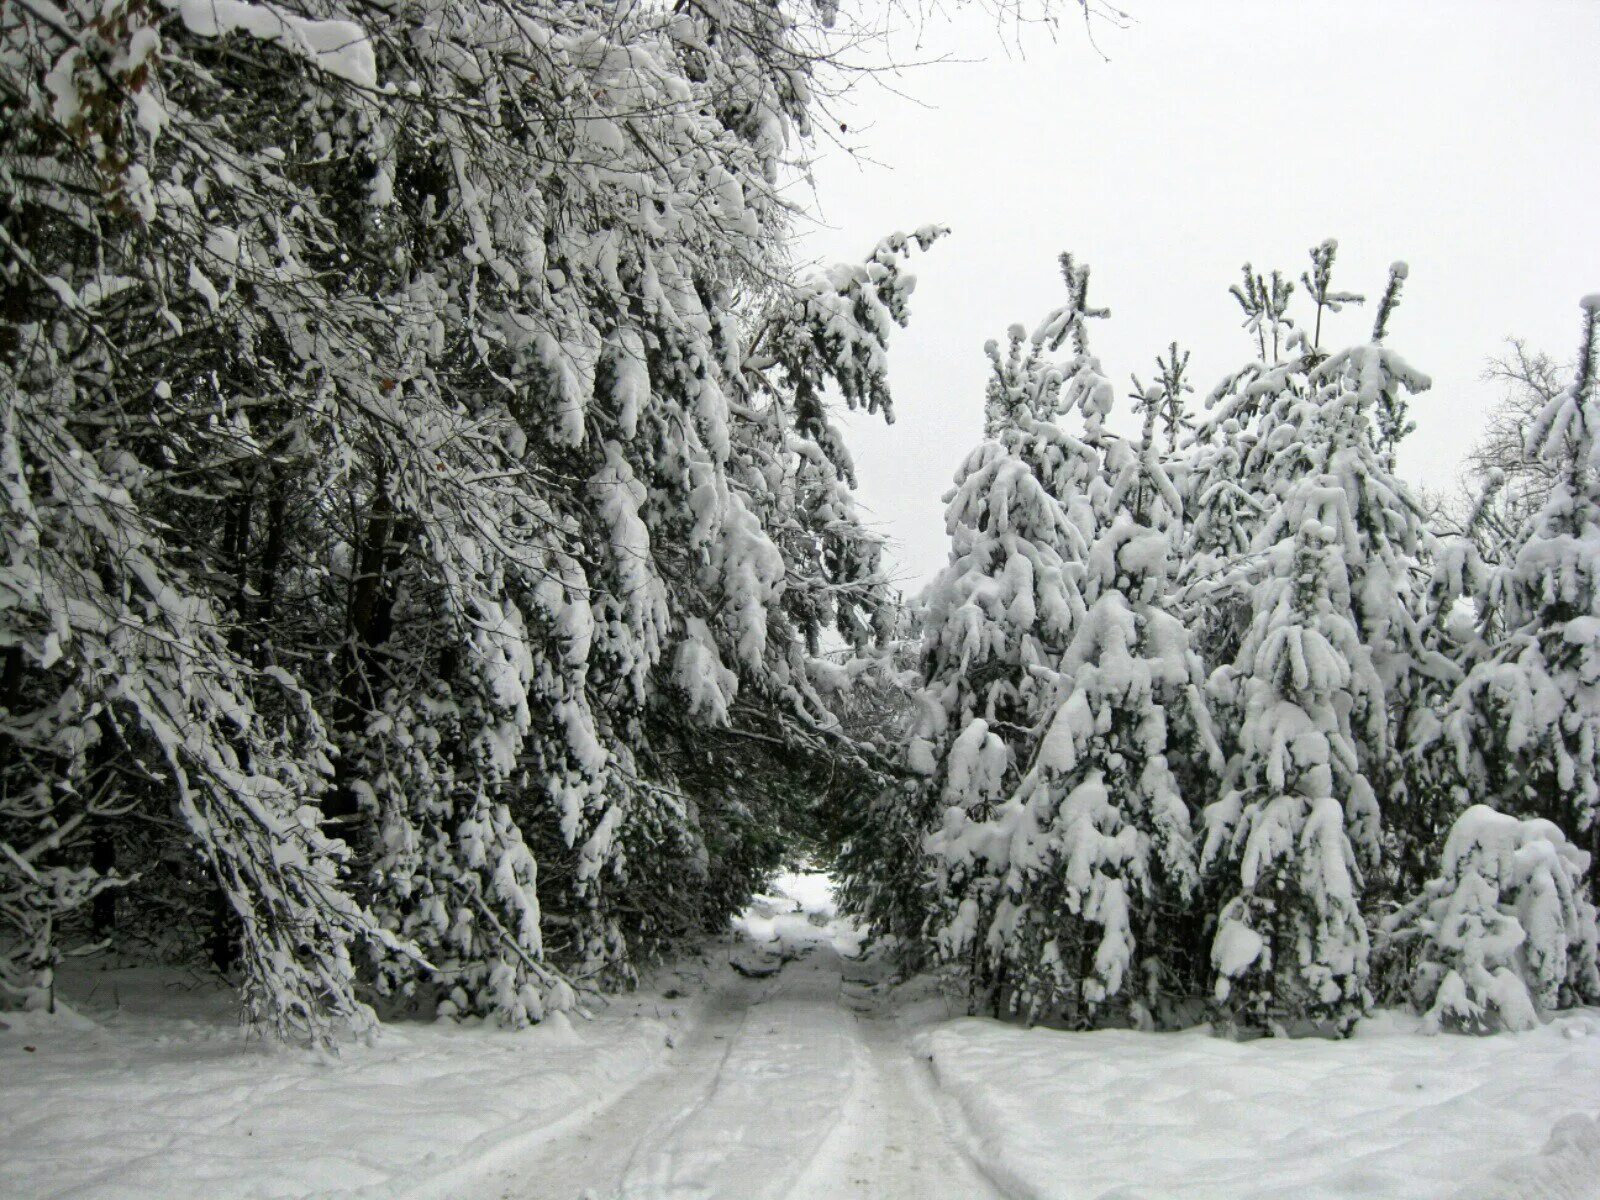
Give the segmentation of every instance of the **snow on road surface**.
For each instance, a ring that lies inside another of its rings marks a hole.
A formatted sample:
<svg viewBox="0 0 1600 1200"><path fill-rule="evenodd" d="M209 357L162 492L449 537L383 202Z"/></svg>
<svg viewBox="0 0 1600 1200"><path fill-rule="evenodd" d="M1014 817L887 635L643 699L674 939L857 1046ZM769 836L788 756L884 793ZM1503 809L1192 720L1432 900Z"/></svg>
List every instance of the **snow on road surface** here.
<svg viewBox="0 0 1600 1200"><path fill-rule="evenodd" d="M882 1000L881 969L855 959L861 937L835 915L826 878L789 874L739 920L734 941L657 978L652 989L599 1004L590 1021L559 1016L534 1029L510 1033L482 1023L388 1024L374 1045L348 1045L336 1061L251 1040L237 1027L231 993L204 979L156 968L74 970L62 985L72 1004L56 1016L0 1013L0 1199L15 1200L246 1200L311 1197L345 1200L650 1200L689 1197L759 1200L763 1197L985 1198L996 1195L953 1147L926 1073Z"/></svg>
<svg viewBox="0 0 1600 1200"><path fill-rule="evenodd" d="M1414 1019L1381 1012L1348 1041L1224 1041L1206 1033L1060 1032L958 1018L927 980L890 988L885 966L835 912L825 877L789 873L737 921L733 939L580 1019L511 1034L490 1026L401 1023L334 1062L245 1040L228 1015L226 991L145 968L80 974L70 985L85 1019L0 1015L0 1196L8 1200L250 1200L295 1197L359 1200L1274 1200L1600 1200L1600 1009L1565 1014L1531 1032L1483 1038L1421 1035Z"/></svg>
<svg viewBox="0 0 1600 1200"><path fill-rule="evenodd" d="M571 1137L553 1139L478 1195L519 1200L772 1200L809 1197L870 1197L876 1200L982 1200L999 1195L960 1152L934 1096L925 1067L914 1058L894 1016L881 1002L881 971L857 959L861 935L837 919L825 877L788 874L735 923L745 942L732 952L733 972L664 1067Z"/></svg>
<svg viewBox="0 0 1600 1200"><path fill-rule="evenodd" d="M860 937L836 918L823 876L784 876L736 924L752 945L733 957L748 975L720 993L711 1025L578 1152L556 1147L492 1195L516 1200L575 1195L601 1200L1009 1197L1024 1200L1334 1200L1600 1200L1600 1011L1566 1014L1530 1033L1480 1038L1423 1035L1414 1017L1377 1013L1353 1039L1231 1042L1200 1028L1173 1035L1118 1031L1074 1034L950 1016L942 1004L889 1003L873 963L857 958Z"/></svg>

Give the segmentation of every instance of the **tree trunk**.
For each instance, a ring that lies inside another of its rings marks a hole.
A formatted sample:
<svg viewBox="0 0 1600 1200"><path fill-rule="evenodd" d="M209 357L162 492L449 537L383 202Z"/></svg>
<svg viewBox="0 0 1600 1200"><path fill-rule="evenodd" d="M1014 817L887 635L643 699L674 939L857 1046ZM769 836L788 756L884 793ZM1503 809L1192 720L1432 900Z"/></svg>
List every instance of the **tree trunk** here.
<svg viewBox="0 0 1600 1200"><path fill-rule="evenodd" d="M398 566L398 547L395 540L395 514L384 474L380 473L356 561L356 571L351 588L343 659L344 671L335 708L334 727L345 747L360 734L377 694L370 684L379 649L387 642L393 627L394 573ZM359 813L359 803L351 778L350 755L346 752L337 761L334 786L324 802L324 815L329 821L347 823Z"/></svg>

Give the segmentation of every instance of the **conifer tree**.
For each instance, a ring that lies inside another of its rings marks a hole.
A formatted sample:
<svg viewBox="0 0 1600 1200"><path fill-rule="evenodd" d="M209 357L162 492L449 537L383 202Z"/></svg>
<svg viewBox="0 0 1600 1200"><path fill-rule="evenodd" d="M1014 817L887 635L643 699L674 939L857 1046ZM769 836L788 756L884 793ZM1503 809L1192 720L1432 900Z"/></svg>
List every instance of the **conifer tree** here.
<svg viewBox="0 0 1600 1200"><path fill-rule="evenodd" d="M1012 869L1014 832L1001 825L997 810L1011 794L1030 755L1056 663L1082 611L1080 574L1086 535L1056 496L1074 491L1096 459L1091 450L1051 424L1064 384L1059 369L1044 359L1043 339L1030 340L1014 325L1005 355L992 341L987 348L994 370L986 402L985 425L991 436L969 455L950 494L946 519L952 542L950 563L928 589L922 655L925 683L917 701L921 714L910 744L909 765L925 779L917 801L918 823L926 830L936 908L932 939L943 957L969 963L975 999L989 991L1005 933L993 927L1000 880Z"/></svg>
<svg viewBox="0 0 1600 1200"><path fill-rule="evenodd" d="M1600 323L1600 297L1585 297L1577 366L1570 386L1549 403L1528 433L1528 451L1560 465L1563 471L1509 565L1490 574L1480 603L1493 610L1504 632L1493 647L1492 656L1471 668L1453 698L1447 722L1464 788L1509 815L1545 818L1570 834L1592 859L1600 845L1600 784L1597 780L1600 704L1596 698L1597 617L1600 613L1600 494L1595 461L1596 434L1600 427L1600 389L1596 383L1597 327Z"/></svg>
<svg viewBox="0 0 1600 1200"><path fill-rule="evenodd" d="M1141 443L1102 438L1111 485L1086 565L1086 611L1058 665L1060 700L1016 797L1038 839L1017 894L1010 1005L1031 1019L1050 1017L1081 1025L1169 1019L1192 985L1193 968L1185 954L1200 930L1184 919L1197 891L1197 861L1192 835L1192 808L1202 802L1221 763L1204 698L1201 668L1182 623L1167 609L1174 539L1181 526L1181 503L1157 456L1153 408L1146 410Z"/></svg>
<svg viewBox="0 0 1600 1200"><path fill-rule="evenodd" d="M1237 665L1225 679L1244 721L1222 797L1206 809L1202 864L1222 902L1212 947L1213 993L1221 1022L1232 1028L1285 1034L1316 1029L1348 1034L1367 1005L1368 932L1360 910L1361 867L1347 826L1366 827L1373 808L1370 790L1360 772L1355 727L1382 714L1382 687L1356 627L1338 528L1349 519L1337 490L1307 487L1293 507L1294 535L1271 547L1272 575L1258 587L1254 616Z"/></svg>
<svg viewBox="0 0 1600 1200"><path fill-rule="evenodd" d="M1591 861L1551 823L1540 818L1519 819L1480 804L1470 807L1456 820L1445 843L1439 876L1430 881L1415 900L1386 921L1386 935L1400 943L1411 942L1410 998L1425 1015L1426 1027L1476 1033L1534 1028L1542 1014L1600 999L1595 910L1584 884Z"/></svg>
<svg viewBox="0 0 1600 1200"><path fill-rule="evenodd" d="M1349 523L1343 534L1352 605L1361 639L1382 681L1385 716L1382 729L1373 728L1359 741L1362 769L1394 830L1413 819L1412 777L1422 761L1417 752L1431 737L1430 725L1418 721L1456 676L1450 663L1428 636L1426 582L1428 561L1436 551L1436 539L1426 522L1421 504L1391 470L1393 441L1404 433L1405 394L1425 390L1432 384L1382 342L1406 267L1396 263L1367 344L1336 352L1312 369L1314 425L1302 429L1308 445L1321 446L1297 465L1293 455L1275 465L1277 470L1321 469L1344 494ZM1368 868L1376 867L1382 857L1375 827L1358 840Z"/></svg>
<svg viewBox="0 0 1600 1200"><path fill-rule="evenodd" d="M1426 388L1428 381L1381 344L1392 302L1385 307L1369 344L1328 356L1292 334L1289 359L1239 373L1217 390L1221 420L1250 419L1254 430L1240 473L1267 513L1248 554L1219 572L1238 586L1251 578L1251 558L1273 561L1273 580L1255 587L1251 622L1232 668L1218 676L1220 702L1240 728L1225 796L1207 812L1206 863L1215 871L1222 909L1213 949L1216 996L1228 1023L1277 1031L1319 1027L1347 1033L1367 1003L1367 929L1360 909L1362 885L1377 878L1384 851L1383 809L1405 812L1408 779L1400 751L1418 734L1409 702L1426 691L1418 673L1442 671L1437 653L1426 659L1417 592L1427 535L1420 508L1384 465L1378 442L1383 397ZM1307 287L1321 309L1354 298L1330 292L1331 246L1314 249ZM1272 298L1288 291L1260 283L1243 291L1264 321L1283 314Z"/></svg>
<svg viewBox="0 0 1600 1200"><path fill-rule="evenodd" d="M1383 853L1376 808L1381 805L1407 820L1411 765L1422 761L1413 751L1431 735L1431 726L1419 716L1453 675L1449 661L1427 641L1424 591L1434 540L1419 503L1390 468L1384 440L1388 412L1403 418L1404 395L1426 389L1431 382L1384 343L1405 265L1396 263L1369 342L1330 354L1312 347L1297 330L1287 339L1288 356L1271 365L1253 365L1226 380L1213 395L1214 414L1195 457L1195 486L1202 487L1238 454L1237 483L1224 482L1210 504L1200 503L1191 534L1189 604L1213 609L1204 620L1205 650L1226 652L1236 647L1244 596L1264 550L1292 533L1289 514L1302 508L1307 486L1339 492L1337 535L1356 627L1384 686L1381 699L1356 728L1361 777L1373 794L1353 812L1351 833L1369 870L1376 868ZM1259 511L1251 550L1230 552L1212 552L1218 499L1224 502L1222 516ZM1306 286L1321 310L1358 299L1331 290L1332 248L1326 243L1314 249ZM1274 312L1272 284L1234 291L1255 297L1265 320ZM1217 434L1231 423L1253 433L1237 450ZM1231 500L1233 487L1252 504Z"/></svg>
<svg viewBox="0 0 1600 1200"><path fill-rule="evenodd" d="M1029 860L1027 814L1010 800L1036 742L1061 656L1083 611L1082 564L1096 525L1095 501L1104 484L1096 445L1062 431L1052 418L1067 407L1087 408L1096 437L1114 393L1087 352L1085 319L1104 314L1087 303L1089 269L1063 254L1060 264L1069 299L1028 337L1020 325L1011 328L1005 353L993 341L986 347L993 369L986 397L984 442L968 456L948 497L947 524L952 540L950 562L925 593L920 715L909 746L908 765L923 780L916 785L911 810L922 831L930 909L927 937L939 957L964 965L974 1009L993 1009L1005 993L1016 874ZM1065 369L1047 358L1070 337L1078 353Z"/></svg>

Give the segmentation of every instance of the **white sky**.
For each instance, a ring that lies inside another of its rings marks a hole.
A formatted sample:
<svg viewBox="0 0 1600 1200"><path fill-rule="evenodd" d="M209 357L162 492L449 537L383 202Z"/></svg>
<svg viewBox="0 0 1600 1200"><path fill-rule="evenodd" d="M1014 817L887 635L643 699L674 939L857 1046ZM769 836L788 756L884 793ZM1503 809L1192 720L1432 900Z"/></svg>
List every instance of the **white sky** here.
<svg viewBox="0 0 1600 1200"><path fill-rule="evenodd" d="M1436 488L1450 485L1495 393L1480 374L1510 334L1568 361L1577 347L1579 298L1600 286L1600 4L1590 0L1122 0L1137 22L1125 30L1097 28L1102 60L1070 17L1053 43L1042 31L1021 37L1023 58L979 11L932 23L899 57L982 59L913 68L894 81L907 99L869 84L840 115L876 166L825 147L814 169L820 226L806 237L806 251L820 258L860 258L883 233L937 221L954 232L919 259L911 323L890 348L897 423L850 422L864 509L893 538L898 577L913 592L946 561L941 495L981 430L985 342L1018 321L1030 328L1063 298L1055 256L1068 248L1093 267L1090 300L1113 311L1092 329L1092 348L1119 385L1134 371L1148 381L1155 357L1174 337L1189 348L1197 401L1252 353L1228 288L1245 261L1299 278L1310 246L1331 235L1341 242L1334 286L1377 298L1392 260L1405 259L1412 271L1387 341L1435 382L1412 406L1418 428L1401 455L1408 478ZM1372 303L1324 321L1324 345L1366 338Z"/></svg>

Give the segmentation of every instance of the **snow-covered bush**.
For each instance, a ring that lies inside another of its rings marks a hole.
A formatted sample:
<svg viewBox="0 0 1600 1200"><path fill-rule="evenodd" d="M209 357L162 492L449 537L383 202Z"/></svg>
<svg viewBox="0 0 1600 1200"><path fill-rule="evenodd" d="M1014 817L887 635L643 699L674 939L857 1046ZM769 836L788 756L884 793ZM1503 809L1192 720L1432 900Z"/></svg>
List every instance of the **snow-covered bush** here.
<svg viewBox="0 0 1600 1200"><path fill-rule="evenodd" d="M1519 819L1479 803L1464 811L1448 833L1439 877L1429 882L1421 895L1385 922L1385 936L1412 966L1411 995L1430 1028L1479 1033L1532 1028L1542 1013L1600 1000L1596 913L1586 891L1590 856L1570 843L1555 825L1539 818Z"/></svg>

